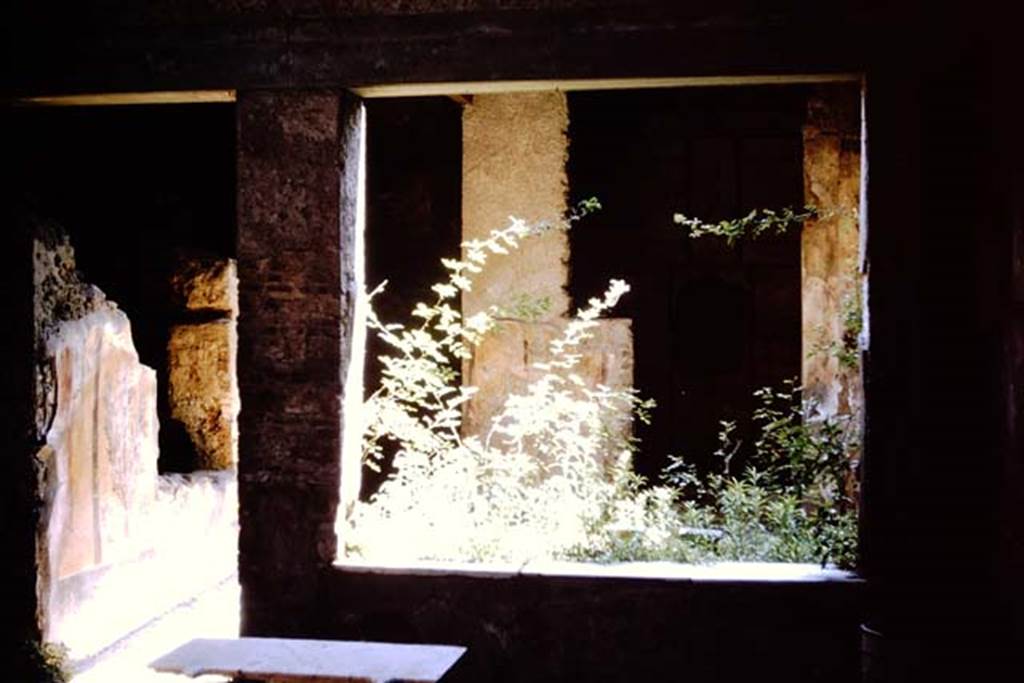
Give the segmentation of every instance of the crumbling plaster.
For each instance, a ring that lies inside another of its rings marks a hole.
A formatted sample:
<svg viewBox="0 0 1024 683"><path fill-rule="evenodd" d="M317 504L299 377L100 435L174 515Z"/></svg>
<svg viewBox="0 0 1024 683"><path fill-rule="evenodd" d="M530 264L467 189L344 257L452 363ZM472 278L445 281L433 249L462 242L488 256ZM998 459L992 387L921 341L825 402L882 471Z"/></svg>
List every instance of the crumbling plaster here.
<svg viewBox="0 0 1024 683"><path fill-rule="evenodd" d="M861 272L859 216L861 179L859 90L852 86L819 86L809 98L807 122L803 130L805 202L817 210L818 217L804 224L802 234L802 314L803 362L802 380L806 398L812 398L821 414L853 416L859 424L864 408L860 358L863 277Z"/></svg>
<svg viewBox="0 0 1024 683"><path fill-rule="evenodd" d="M499 309L499 323L472 352L472 358L463 364L463 383L478 389L463 411L463 433L484 435L509 396L522 393L542 374L534 365L551 359L550 344L561 336L572 313L567 291L569 260L567 177L569 111L565 93L555 91L475 96L463 112L462 240L486 240L492 231L506 226L511 217L551 226L550 230L521 240L519 249L491 256L482 271L474 276L472 289L462 292L463 316ZM580 348L581 360L574 371L588 387L603 385L627 390L633 386L633 348L630 321L603 319ZM544 303L530 319L514 319L516 302ZM627 418L619 428L630 432L632 426Z"/></svg>
<svg viewBox="0 0 1024 683"><path fill-rule="evenodd" d="M88 658L176 604L233 574L237 528L237 501L233 471L188 478L157 476L157 383L155 371L139 363L127 315L77 273L73 247L58 227L39 221L34 244L35 324L37 338L36 428L43 445L35 455L39 520L36 535L36 563L40 629L45 640L64 642L75 660Z"/></svg>

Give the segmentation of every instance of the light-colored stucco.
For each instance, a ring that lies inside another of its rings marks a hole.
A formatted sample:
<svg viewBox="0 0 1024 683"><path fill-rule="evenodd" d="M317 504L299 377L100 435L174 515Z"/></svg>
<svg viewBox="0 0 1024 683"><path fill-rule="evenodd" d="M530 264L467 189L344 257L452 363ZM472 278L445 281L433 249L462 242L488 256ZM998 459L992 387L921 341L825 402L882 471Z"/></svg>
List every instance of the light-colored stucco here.
<svg viewBox="0 0 1024 683"><path fill-rule="evenodd" d="M822 414L860 416L864 397L856 338L856 324L861 316L862 277L859 268L859 231L860 159L858 90L852 86L821 87L808 100L808 120L803 130L805 203L818 209L819 218L805 224L802 236L802 295L803 383L806 397L815 400ZM840 350L846 354L846 362L842 361Z"/></svg>
<svg viewBox="0 0 1024 683"><path fill-rule="evenodd" d="M511 215L532 222L561 222L567 210L568 108L564 93L551 92L476 96L465 108L463 118L462 234L464 240L486 238L492 230L506 227ZM492 258L474 283L472 290L463 295L463 312L469 316L492 305L507 306L518 296L548 300L551 305L542 319L553 320L568 313L569 300L565 290L568 277L568 238L564 231L556 229L524 241L520 250L509 255Z"/></svg>

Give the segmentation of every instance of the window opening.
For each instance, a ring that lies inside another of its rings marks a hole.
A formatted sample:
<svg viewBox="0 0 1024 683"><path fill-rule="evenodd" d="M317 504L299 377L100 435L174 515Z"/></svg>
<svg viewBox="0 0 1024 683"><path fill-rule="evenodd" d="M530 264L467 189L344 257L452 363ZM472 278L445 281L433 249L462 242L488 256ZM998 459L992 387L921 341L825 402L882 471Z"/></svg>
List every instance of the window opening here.
<svg viewBox="0 0 1024 683"><path fill-rule="evenodd" d="M551 452L574 438L532 433L512 448L506 420L504 458L441 469L428 445L403 475L394 457L409 464L410 440L385 437L362 482L360 499L341 506L339 533L348 558L376 562L419 559L532 561L537 546L559 536L558 559L714 561L734 559L850 562L855 544L856 470L860 421L858 219L860 183L859 88L844 84L563 93L557 91L368 101L367 285L385 280L384 261L393 259L397 288L420 299L374 294L383 322L421 300L431 316L429 285L443 279L436 257L458 258L455 240L485 239L514 215L530 226L550 226L511 255L493 255L470 287L444 302L467 319L488 311L495 327L449 368L452 391L471 386L475 393L451 402L459 442L486 441L509 396L533 393L534 403L519 398L518 420L559 410L559 391L537 399L537 383L550 369L550 344L564 334L569 316L619 277L632 288L576 349L580 357L566 377L609 406L635 388L641 397L656 399L651 426L614 409L591 423L576 422L576 442L604 429L620 447L638 437L639 449L615 480L619 451L602 454L596 489L616 480L631 492L586 491L581 504L553 514L548 527L526 523L531 511L571 497L538 494L561 467ZM532 487L513 492L507 514L476 523L484 533L457 540L468 513L509 492L486 489L480 471L515 466L527 467ZM752 213L757 222L773 211L778 234L736 239L689 235L674 212L712 224ZM378 356L387 345L378 340L368 345L366 395L380 390ZM772 516L805 527L791 537L758 533ZM428 412L413 409L403 417L419 428ZM803 405L789 378L804 381ZM777 471L753 473L776 457ZM831 488L814 499L812 483ZM373 539L404 538L388 548ZM528 460L513 464L527 441ZM374 518L373 505L392 506ZM564 521L580 513L578 527ZM506 543L521 543L521 555Z"/></svg>

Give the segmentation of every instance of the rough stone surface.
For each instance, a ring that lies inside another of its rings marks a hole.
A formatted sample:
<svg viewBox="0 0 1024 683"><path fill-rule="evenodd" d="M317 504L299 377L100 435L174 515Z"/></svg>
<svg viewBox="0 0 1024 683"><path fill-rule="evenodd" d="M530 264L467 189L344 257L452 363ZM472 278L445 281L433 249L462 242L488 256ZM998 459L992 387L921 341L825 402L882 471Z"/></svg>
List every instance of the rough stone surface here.
<svg viewBox="0 0 1024 683"><path fill-rule="evenodd" d="M860 197L860 155L859 90L855 85L819 87L808 102L808 120L803 132L805 201L818 209L821 218L805 223L802 235L803 384L806 396L816 399L823 414L860 416L863 408L863 390L859 360L854 367L841 363L835 350L858 344L844 324L850 309L858 310L863 283L860 267L859 201Z"/></svg>
<svg viewBox="0 0 1024 683"><path fill-rule="evenodd" d="M463 112L463 240L486 239L492 230L506 227L511 216L533 223L559 223L567 213L568 105L563 92L476 96ZM472 290L462 294L463 315L468 316L495 306L508 310L521 298L528 302L546 301L550 306L532 322L505 320L475 349L473 360L464 364L464 382L479 389L464 411L463 431L467 434L482 434L510 394L522 391L541 374L531 366L547 358L549 343L560 334L569 311L568 282L569 239L565 230L556 229L523 241L520 248L506 255L491 256L482 273L475 275ZM611 381L622 387L632 385L632 342L628 322L605 323L586 347L579 373L589 385Z"/></svg>
<svg viewBox="0 0 1024 683"><path fill-rule="evenodd" d="M104 307L113 308L113 304L106 302L106 297L98 288L82 281L76 267L74 251L67 236L54 226L40 226L35 244L34 255L35 293L35 316L37 323L37 334L44 335L61 322L83 317L89 313Z"/></svg>
<svg viewBox="0 0 1024 683"><path fill-rule="evenodd" d="M218 312L231 319L237 316L238 302L236 263L231 259L197 258L184 258L174 269L169 283L172 295L172 305L184 311L201 312Z"/></svg>
<svg viewBox="0 0 1024 683"><path fill-rule="evenodd" d="M172 418L183 424L196 450L198 458L197 469L212 470L229 468L237 461L237 421L239 403L235 371L236 363L237 336L234 321L226 319L199 324L178 325L171 328L168 346L168 400Z"/></svg>
<svg viewBox="0 0 1024 683"><path fill-rule="evenodd" d="M335 519L339 496L343 378L347 372L355 291L354 244L362 109L354 99L331 91L245 92L238 97L239 132L238 263L240 285L239 348L239 387L243 409L240 415L239 466L240 527L239 570L244 597L242 630L245 635L298 634L309 627L315 596L317 568L330 564L336 555Z"/></svg>
<svg viewBox="0 0 1024 683"><path fill-rule="evenodd" d="M568 138L568 110L565 94L556 92L476 96L463 113L463 240L486 238L492 230L507 227L510 215L531 222L557 222L564 218L566 210ZM568 238L564 231L554 230L546 234L524 241L521 248L506 256L493 256L474 283L472 291L463 294L463 312L468 316L494 305L509 307L515 297L547 298L551 305L543 319L552 320L569 311L569 300L565 290L567 283Z"/></svg>
<svg viewBox="0 0 1024 683"><path fill-rule="evenodd" d="M550 343L562 335L566 322L560 321L535 323L503 319L496 330L485 337L466 366L465 382L479 389L464 411L463 431L467 434L481 434L486 432L493 418L501 409L509 395L524 393L529 384L545 374L534 365L551 359ZM630 389L633 384L633 355L631 321L626 319L604 319L592 330L593 336L579 347L580 361L574 371L588 387L593 388L600 384L616 389Z"/></svg>
<svg viewBox="0 0 1024 683"><path fill-rule="evenodd" d="M38 356L46 356L45 340L61 322L80 318L98 310L115 310L116 306L106 301L105 295L96 287L83 282L76 268L74 252L67 237L57 226L39 221L33 226L34 333ZM40 439L44 437L46 428L53 418L53 411L56 404L56 380L52 363L42 362L36 364L36 432Z"/></svg>
<svg viewBox="0 0 1024 683"><path fill-rule="evenodd" d="M157 479L157 392L155 371L139 363L127 316L76 273L73 248L57 230L48 228L38 232L34 247L35 323L37 334L37 393L40 397L36 426L45 442L36 455L41 508L37 537L37 574L42 634L47 639L67 643L75 660L90 656L162 612L234 572L237 506L233 473L225 473L221 482ZM202 554L202 561L195 562L193 553Z"/></svg>

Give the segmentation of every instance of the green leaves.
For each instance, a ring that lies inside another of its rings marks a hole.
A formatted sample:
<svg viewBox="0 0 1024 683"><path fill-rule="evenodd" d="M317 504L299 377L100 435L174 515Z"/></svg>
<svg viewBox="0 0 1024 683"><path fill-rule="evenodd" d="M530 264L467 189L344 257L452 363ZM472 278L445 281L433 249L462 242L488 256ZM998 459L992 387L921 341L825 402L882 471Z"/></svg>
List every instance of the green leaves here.
<svg viewBox="0 0 1024 683"><path fill-rule="evenodd" d="M742 218L709 223L677 213L673 214L673 222L687 230L687 235L692 238L711 236L723 238L729 247L733 247L741 239L757 239L764 235L781 235L794 225L801 224L818 216L817 210L813 207L805 207L799 211L788 207L778 211L767 209L755 209Z"/></svg>
<svg viewBox="0 0 1024 683"><path fill-rule="evenodd" d="M381 386L364 404L363 455L369 467L380 457L383 442L397 445L393 471L372 500L355 504L342 537L349 552L380 560L526 561L542 559L718 561L740 560L855 563L857 514L848 489L853 479L857 446L853 426L838 418L810 420L815 407L803 402L796 381L754 392L760 403L751 416L758 433L746 462L738 472L733 461L740 452L736 421L722 421L719 442L720 471L702 474L679 457L671 457L658 485L653 485L633 471L633 419L648 423L653 402L639 398L635 390L587 385L579 376L580 348L606 313L630 290L626 282L612 279L606 291L566 321L561 335L551 343L549 361L535 364L536 378L520 393L508 396L484 435L463 436L462 415L476 388L458 385L462 363L508 310L494 308L463 319L457 300L493 255L509 255L534 234L565 228L600 205L587 199L563 223L531 225L513 217L505 228L463 244L463 259L443 259L449 279L432 287L437 300L417 303L410 314L414 324L383 323L370 311L369 324L391 350L381 357ZM733 245L739 239L780 232L815 215L813 210L754 211L739 220L708 224L679 215L674 219L694 236L716 235ZM520 319L544 315L543 298L512 300Z"/></svg>
<svg viewBox="0 0 1024 683"><path fill-rule="evenodd" d="M461 435L462 410L476 389L457 385L461 362L495 325L498 308L463 318L454 301L493 255L510 253L532 236L567 225L600 206L593 200L582 203L561 226L531 225L513 217L506 228L463 244L464 260L443 259L449 279L434 286L435 303L418 302L411 312L418 325L384 324L371 312L367 323L392 350L381 357L381 387L364 403L363 457L371 467L381 455L385 441L397 445L392 474L369 503L356 503L343 535L348 551L378 558L525 561L529 559L570 557L608 541L605 526L641 524L644 547L673 535L669 531L674 493L668 489L647 491L632 470L630 456L634 444L630 427L633 413L646 421L652 403L640 400L634 391L587 385L577 374L580 345L590 337L600 315L612 308L630 287L618 279L565 324L562 334L551 343L551 360L535 367L540 376L520 394L509 395L482 438Z"/></svg>

